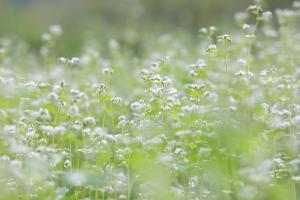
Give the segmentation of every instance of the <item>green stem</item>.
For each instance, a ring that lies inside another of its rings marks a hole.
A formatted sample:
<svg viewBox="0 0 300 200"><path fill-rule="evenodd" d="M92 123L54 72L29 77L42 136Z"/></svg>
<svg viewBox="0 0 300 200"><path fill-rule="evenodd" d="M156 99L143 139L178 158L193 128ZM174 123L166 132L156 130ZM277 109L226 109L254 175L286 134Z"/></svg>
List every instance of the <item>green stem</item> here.
<svg viewBox="0 0 300 200"><path fill-rule="evenodd" d="M228 71L228 60L227 45L225 40L224 42L224 54L225 68L226 74Z"/></svg>

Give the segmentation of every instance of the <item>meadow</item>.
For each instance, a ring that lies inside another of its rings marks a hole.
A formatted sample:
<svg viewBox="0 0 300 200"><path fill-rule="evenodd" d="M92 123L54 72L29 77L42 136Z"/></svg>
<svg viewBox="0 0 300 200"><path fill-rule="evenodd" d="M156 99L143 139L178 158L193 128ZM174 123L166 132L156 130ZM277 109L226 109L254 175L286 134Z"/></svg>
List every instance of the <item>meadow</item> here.
<svg viewBox="0 0 300 200"><path fill-rule="evenodd" d="M300 2L296 1L287 9L266 10L258 0L243 11L234 14L236 28L224 31L215 26L199 27L197 34L198 42L190 41L189 35L181 33L145 34L142 46L134 49L113 38L99 44L97 37L85 36L79 55L66 54L58 47L64 44L64 26L52 25L40 37L41 45L34 49L29 42L12 35L0 38L0 199L7 200L95 200L177 200L300 200ZM124 32L127 42L134 45L138 38L137 32ZM141 47L144 53L137 57Z"/></svg>

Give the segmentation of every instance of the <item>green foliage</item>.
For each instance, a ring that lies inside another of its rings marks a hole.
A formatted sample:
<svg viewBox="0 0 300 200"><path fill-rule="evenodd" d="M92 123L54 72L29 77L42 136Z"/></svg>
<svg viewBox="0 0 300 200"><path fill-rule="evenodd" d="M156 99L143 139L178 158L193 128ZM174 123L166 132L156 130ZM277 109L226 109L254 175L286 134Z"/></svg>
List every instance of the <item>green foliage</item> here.
<svg viewBox="0 0 300 200"><path fill-rule="evenodd" d="M256 0L254 5L235 16L238 28L225 31L230 35L213 26L199 29L197 41L185 32L158 35L152 31L139 38L135 29L120 34L133 43L125 46L121 38L113 37L104 42L90 35L84 37L83 43L79 42L80 52L77 56L69 56L69 51L61 48L69 35L59 25L50 26L42 36L38 48L29 41L21 41L10 35L0 39L0 199L60 199L64 200L111 199L203 199L216 200L220 199L271 200L298 199L300 195L299 174L300 153L299 149L300 117L300 76L299 41L300 2L296 2L290 10L264 11L265 5ZM96 5L113 6L115 1L100 2ZM174 1L171 11L186 2ZM141 3L152 8L150 0ZM139 48L144 51L140 54L132 53ZM135 40L140 40L143 46L135 45ZM160 4L164 1L152 1ZM132 18L134 13L128 13Z"/></svg>

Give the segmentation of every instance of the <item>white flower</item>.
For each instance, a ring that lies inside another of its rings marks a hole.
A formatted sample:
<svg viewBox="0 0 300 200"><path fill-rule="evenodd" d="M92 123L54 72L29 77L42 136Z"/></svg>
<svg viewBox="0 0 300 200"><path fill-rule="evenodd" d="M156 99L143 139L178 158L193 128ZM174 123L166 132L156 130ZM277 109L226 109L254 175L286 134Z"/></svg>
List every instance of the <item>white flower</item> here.
<svg viewBox="0 0 300 200"><path fill-rule="evenodd" d="M298 182L300 182L300 176L295 176L291 177L292 180Z"/></svg>
<svg viewBox="0 0 300 200"><path fill-rule="evenodd" d="M26 135L27 138L31 138L35 136L36 132L34 128L32 127L30 127Z"/></svg>
<svg viewBox="0 0 300 200"><path fill-rule="evenodd" d="M69 60L69 64L74 65L78 65L80 63L80 59L77 57L73 57Z"/></svg>
<svg viewBox="0 0 300 200"><path fill-rule="evenodd" d="M244 24L242 28L244 30L249 30L251 27L252 26L248 24Z"/></svg>
<svg viewBox="0 0 300 200"><path fill-rule="evenodd" d="M111 68L107 67L103 69L102 72L103 74L108 75L113 73L113 70Z"/></svg>
<svg viewBox="0 0 300 200"><path fill-rule="evenodd" d="M62 33L62 28L58 25L51 25L49 28L49 32L54 35L56 36L60 36Z"/></svg>
<svg viewBox="0 0 300 200"><path fill-rule="evenodd" d="M296 115L298 116L295 116L294 121L296 125L300 127L300 115Z"/></svg>
<svg viewBox="0 0 300 200"><path fill-rule="evenodd" d="M112 100L112 102L116 104L124 102L122 101L124 100L120 97L114 97L110 100Z"/></svg>
<svg viewBox="0 0 300 200"><path fill-rule="evenodd" d="M207 28L200 28L199 32L203 34L207 34L208 32Z"/></svg>
<svg viewBox="0 0 300 200"><path fill-rule="evenodd" d="M230 42L232 41L231 35L227 34L225 34L220 36L219 35L218 39Z"/></svg>
<svg viewBox="0 0 300 200"><path fill-rule="evenodd" d="M138 101L134 102L133 102L130 106L133 110L138 111L144 108L145 105L143 100Z"/></svg>
<svg viewBox="0 0 300 200"><path fill-rule="evenodd" d="M238 61L237 61L239 65L243 67L244 66L246 66L247 62L246 60L242 59L238 59Z"/></svg>
<svg viewBox="0 0 300 200"><path fill-rule="evenodd" d="M42 125L41 127L40 125L40 129L43 130L41 131L49 135L52 135L54 133L54 129L53 126L46 125Z"/></svg>
<svg viewBox="0 0 300 200"><path fill-rule="evenodd" d="M264 11L266 12L263 12L263 18L266 20L270 20L271 19L273 15L272 12L268 11Z"/></svg>
<svg viewBox="0 0 300 200"><path fill-rule="evenodd" d="M208 52L213 52L217 50L217 46L214 44L211 45L210 44L206 50Z"/></svg>
<svg viewBox="0 0 300 200"><path fill-rule="evenodd" d="M96 122L95 118L91 117L87 117L83 119L83 123L86 124L96 124Z"/></svg>
<svg viewBox="0 0 300 200"><path fill-rule="evenodd" d="M66 131L66 127L62 126L58 126L54 127L53 133L58 134L64 134Z"/></svg>
<svg viewBox="0 0 300 200"><path fill-rule="evenodd" d="M42 40L46 42L50 41L52 38L50 34L48 33L44 33L42 36Z"/></svg>
<svg viewBox="0 0 300 200"><path fill-rule="evenodd" d="M300 7L300 1L294 1L293 3L293 7L299 9Z"/></svg>
<svg viewBox="0 0 300 200"><path fill-rule="evenodd" d="M84 174L77 172L73 172L71 173L70 173L66 175L66 179L67 183L73 186L78 187L84 184L86 180L86 176L85 178Z"/></svg>
<svg viewBox="0 0 300 200"><path fill-rule="evenodd" d="M66 64L67 63L67 59L64 57L59 57L58 60L58 62L62 64Z"/></svg>
<svg viewBox="0 0 300 200"><path fill-rule="evenodd" d="M66 160L64 163L64 168L67 169L68 169L72 166L72 162L70 160Z"/></svg>

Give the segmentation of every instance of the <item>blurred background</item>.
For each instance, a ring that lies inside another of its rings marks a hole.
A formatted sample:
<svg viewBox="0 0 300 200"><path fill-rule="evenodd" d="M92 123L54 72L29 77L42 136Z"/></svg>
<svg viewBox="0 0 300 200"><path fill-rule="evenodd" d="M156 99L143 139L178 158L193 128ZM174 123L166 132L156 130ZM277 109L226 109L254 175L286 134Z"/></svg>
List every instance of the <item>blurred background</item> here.
<svg viewBox="0 0 300 200"><path fill-rule="evenodd" d="M27 40L31 46L39 46L41 42L41 34L47 30L50 24L58 24L62 26L64 31L64 51L71 54L77 51L86 35L92 35L100 41L104 41L110 38L115 38L122 42L123 41L134 40L134 45L139 46L143 41L145 35L149 34L153 35L167 33L181 33L190 34L191 38L197 38L197 30L201 27L211 25L220 26L228 29L234 25L234 13L245 10L252 2L252 0L0 0L0 37L13 34L22 39ZM287 7L291 5L292 0L266 0L265 4L268 9Z"/></svg>

